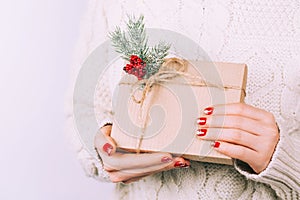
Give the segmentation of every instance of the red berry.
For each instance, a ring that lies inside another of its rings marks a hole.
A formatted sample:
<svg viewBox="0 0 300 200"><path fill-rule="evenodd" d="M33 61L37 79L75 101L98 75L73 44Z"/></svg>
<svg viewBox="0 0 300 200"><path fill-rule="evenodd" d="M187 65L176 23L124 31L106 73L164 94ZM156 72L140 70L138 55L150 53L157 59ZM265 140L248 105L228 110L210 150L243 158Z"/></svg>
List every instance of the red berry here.
<svg viewBox="0 0 300 200"><path fill-rule="evenodd" d="M135 55L131 55L130 60L131 63L134 64L135 64L137 59L138 59L138 56Z"/></svg>
<svg viewBox="0 0 300 200"><path fill-rule="evenodd" d="M130 63L135 65L139 65L143 63L143 60L137 56L135 55L131 55L130 59Z"/></svg>
<svg viewBox="0 0 300 200"><path fill-rule="evenodd" d="M127 73L135 75L138 79L139 80L143 79L142 78L146 73L146 68L145 70L146 64L141 58L140 58L136 55L131 55L130 58L130 63L128 64L123 68Z"/></svg>
<svg viewBox="0 0 300 200"><path fill-rule="evenodd" d="M127 72L133 68L133 65L129 64L125 64L127 65L124 67L123 66L123 70Z"/></svg>

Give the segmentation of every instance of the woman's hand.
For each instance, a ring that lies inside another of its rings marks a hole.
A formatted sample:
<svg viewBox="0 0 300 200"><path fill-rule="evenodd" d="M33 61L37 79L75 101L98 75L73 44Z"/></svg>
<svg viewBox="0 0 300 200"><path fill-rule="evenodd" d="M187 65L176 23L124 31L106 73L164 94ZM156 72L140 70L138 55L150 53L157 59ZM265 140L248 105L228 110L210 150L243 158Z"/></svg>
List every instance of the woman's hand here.
<svg viewBox="0 0 300 200"><path fill-rule="evenodd" d="M257 173L262 172L268 165L272 157L274 151L279 139L279 131L273 115L265 110L259 109L243 103L237 103L233 104L219 105L207 108L204 111L204 115L197 120L199 127L197 134L200 139L215 141L213 145L216 150L221 153L230 157L238 159L248 163L251 168Z"/></svg>
<svg viewBox="0 0 300 200"><path fill-rule="evenodd" d="M190 166L190 162L186 160L181 157L177 157L173 158L171 154L167 153L143 153L139 154L131 153L124 153L116 152L116 144L112 137L110 137L111 129L112 126L108 125L110 126L105 126L99 130L95 137L94 144L104 164L104 168L108 173L111 181L116 183L117 182L129 183L140 179L146 176L159 172L169 170L175 168L185 168Z"/></svg>

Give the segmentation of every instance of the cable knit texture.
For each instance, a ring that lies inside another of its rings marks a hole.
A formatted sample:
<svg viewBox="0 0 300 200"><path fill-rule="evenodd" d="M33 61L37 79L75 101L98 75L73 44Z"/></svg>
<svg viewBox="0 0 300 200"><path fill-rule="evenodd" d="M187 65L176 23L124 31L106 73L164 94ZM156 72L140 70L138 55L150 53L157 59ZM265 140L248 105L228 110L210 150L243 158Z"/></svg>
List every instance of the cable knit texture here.
<svg viewBox="0 0 300 200"><path fill-rule="evenodd" d="M74 65L73 84L82 63L95 48L107 39L108 32L114 30L116 25L124 26L123 21L127 14L144 14L147 27L163 28L181 33L197 42L208 54L213 61L245 63L249 66L246 103L266 110L274 114L281 130L280 140L269 166L259 174L252 174L248 165L240 161L236 161L234 166L229 166L196 162L192 161L189 169L176 169L152 175L132 184L116 184L116 199L260 199L299 199L300 179L300 90L300 2L291 0L281 1L273 0L254 0L250 1L238 0L190 0L186 1L180 0L149 1L139 0L116 0L104 1L90 0L87 13L82 22L82 30ZM95 104L90 106L94 106L99 125L111 120L111 99L114 84L119 80L122 64L110 69L101 77L95 91ZM102 166L93 153L88 151L80 139L73 123L72 105L71 100L68 104L68 135L78 153L78 157L88 175L102 181L106 180Z"/></svg>

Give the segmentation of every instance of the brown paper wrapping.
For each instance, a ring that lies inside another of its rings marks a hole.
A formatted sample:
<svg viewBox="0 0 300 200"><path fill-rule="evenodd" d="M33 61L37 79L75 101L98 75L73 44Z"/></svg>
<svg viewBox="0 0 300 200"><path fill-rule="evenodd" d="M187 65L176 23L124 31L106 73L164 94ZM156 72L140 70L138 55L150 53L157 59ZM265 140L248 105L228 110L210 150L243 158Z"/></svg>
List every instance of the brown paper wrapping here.
<svg viewBox="0 0 300 200"><path fill-rule="evenodd" d="M222 87L194 86L186 83L192 82L180 76L173 78L170 83L166 83L154 84L151 89L147 94L142 106L133 100L132 95L136 98L141 98L143 88L135 88L133 85L137 80L134 76L126 74L122 79L118 87L117 94L114 100L114 120L111 135L117 143L118 148L132 152L154 152L158 151L167 152L182 156L188 159L206 162L210 162L226 164L232 164L232 159L215 151L211 145L213 141L205 141L200 139L196 136L196 132L199 127L196 122L196 119L203 114L203 109L212 105L239 102L243 102L245 95L245 91L247 75L247 67L245 64L223 63L215 63L196 61L189 61L187 68L185 72L194 76L201 77L201 79L209 83L213 83ZM207 134L222 134L222 129L218 131L208 128ZM144 130L142 125L146 125Z"/></svg>

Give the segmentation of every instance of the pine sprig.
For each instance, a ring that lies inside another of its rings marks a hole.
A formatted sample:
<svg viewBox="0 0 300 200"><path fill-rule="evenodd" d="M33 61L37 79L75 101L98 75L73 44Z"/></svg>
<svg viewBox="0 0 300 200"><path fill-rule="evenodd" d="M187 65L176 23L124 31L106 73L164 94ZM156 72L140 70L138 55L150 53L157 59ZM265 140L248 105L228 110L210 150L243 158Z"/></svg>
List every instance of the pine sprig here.
<svg viewBox="0 0 300 200"><path fill-rule="evenodd" d="M116 27L116 30L114 32L110 33L110 37L113 44L113 48L114 46L116 51L117 52L121 54L122 54L122 58L128 60L131 54L131 49L129 47L129 42L124 31L121 30L120 27Z"/></svg>
<svg viewBox="0 0 300 200"><path fill-rule="evenodd" d="M127 24L127 30L131 47L132 54L137 55L142 59L144 60L146 55L147 55L148 49L147 42L148 38L147 38L145 29L144 20L144 16L140 16L137 20L134 16L130 17L129 16L129 20Z"/></svg>
<svg viewBox="0 0 300 200"><path fill-rule="evenodd" d="M137 20L134 16L130 17L129 15L129 20L127 24L127 30L126 32L121 30L121 28L117 26L115 31L111 33L110 34L109 36L116 51L117 52L121 54L123 59L129 60L130 56L133 55L137 55L141 57L142 59L146 57L148 50L147 43L147 39L144 24L144 16L140 16Z"/></svg>
<svg viewBox="0 0 300 200"><path fill-rule="evenodd" d="M147 66L146 68L147 72L145 76L145 78L148 78L156 73L160 68L164 61L164 59L168 54L169 48L170 50L170 45L163 42L161 42L157 45L156 45L150 49L146 59Z"/></svg>
<svg viewBox="0 0 300 200"><path fill-rule="evenodd" d="M131 56L135 55L142 59L146 63L145 68L146 72L143 78L148 78L156 73L159 69L164 61L164 59L167 55L171 45L161 42L150 49L148 46L148 40L145 29L144 20L144 16L140 16L137 20L134 16L128 16L128 21L126 25L127 31L122 31L120 27L116 27L116 30L109 35L112 42L113 47L115 48L116 52L120 53L123 59L130 61Z"/></svg>

